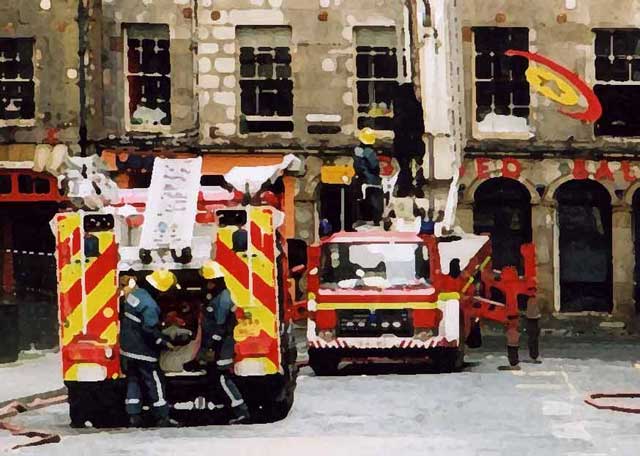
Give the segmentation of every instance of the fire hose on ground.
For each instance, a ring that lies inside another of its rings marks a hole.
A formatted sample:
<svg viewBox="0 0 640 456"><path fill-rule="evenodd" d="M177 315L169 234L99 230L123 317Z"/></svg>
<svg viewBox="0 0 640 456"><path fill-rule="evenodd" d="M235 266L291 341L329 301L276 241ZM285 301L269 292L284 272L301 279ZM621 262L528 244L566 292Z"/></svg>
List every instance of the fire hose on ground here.
<svg viewBox="0 0 640 456"><path fill-rule="evenodd" d="M29 430L19 426L10 423L6 420L19 414L66 402L67 396L64 388L46 395L46 397L38 397L32 398L28 401L13 401L0 408L0 429L10 432L12 436L19 437L25 437L33 440L13 446L12 449L17 449L26 447L37 446L53 443L59 443L61 439L60 435L39 431Z"/></svg>
<svg viewBox="0 0 640 456"><path fill-rule="evenodd" d="M640 408L626 407L612 405L600 404L596 402L599 399L636 399L640 398L640 393L595 393L589 395L587 399L583 402L599 410L607 410L626 413L640 414Z"/></svg>

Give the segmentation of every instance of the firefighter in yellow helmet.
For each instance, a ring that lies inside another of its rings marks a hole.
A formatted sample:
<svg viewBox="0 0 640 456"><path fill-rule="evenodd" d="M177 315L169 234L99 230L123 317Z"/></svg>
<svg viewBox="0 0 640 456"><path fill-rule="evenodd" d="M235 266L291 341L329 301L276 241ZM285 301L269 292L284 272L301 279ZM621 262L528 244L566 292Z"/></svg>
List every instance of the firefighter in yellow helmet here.
<svg viewBox="0 0 640 456"><path fill-rule="evenodd" d="M233 368L235 348L234 331L237 321L235 313L236 308L225 282L224 273L220 265L214 261L206 261L199 273L205 281L205 305L203 315L202 352L214 351L214 363L208 363L206 369L209 376L219 382L227 402L235 418L230 421L233 423L249 420L249 412L242 396L231 376Z"/></svg>
<svg viewBox="0 0 640 456"><path fill-rule="evenodd" d="M157 427L175 426L179 423L169 418L169 406L166 401L165 379L158 362L161 349L175 349L175 345L160 331L160 307L148 291L138 286L135 273L131 271L122 274L119 279L123 308L120 334L121 364L127 379L127 391L125 404L131 426L137 427L142 425L141 413L144 389ZM176 284L175 276L170 271L156 271L147 277L147 282L160 292L166 292Z"/></svg>

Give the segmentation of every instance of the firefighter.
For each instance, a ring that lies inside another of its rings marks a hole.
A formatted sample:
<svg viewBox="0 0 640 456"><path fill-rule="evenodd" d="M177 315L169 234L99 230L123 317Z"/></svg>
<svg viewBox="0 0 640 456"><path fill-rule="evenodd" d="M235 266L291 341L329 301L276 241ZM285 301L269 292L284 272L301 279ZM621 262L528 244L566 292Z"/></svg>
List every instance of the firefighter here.
<svg viewBox="0 0 640 456"><path fill-rule="evenodd" d="M539 323L541 316L540 310L536 298L536 287L531 287L527 290L529 294L527 302L525 317L526 317L526 328L529 356L532 362L539 365L542 361L539 360L539 344L540 328Z"/></svg>
<svg viewBox="0 0 640 456"><path fill-rule="evenodd" d="M362 218L366 221L373 221L374 225L379 225L384 208L384 196L382 188L382 181L380 175L380 167L379 160L372 146L376 143L376 134L371 128L365 128L357 135L361 144L354 149L354 168L359 182L362 187Z"/></svg>
<svg viewBox="0 0 640 456"><path fill-rule="evenodd" d="M127 380L126 409L131 427L138 427L142 425L141 414L142 410L143 390L146 392L156 426L161 427L178 426L177 422L169 418L169 407L166 401L165 379L158 362L161 349L175 350L175 346L160 331L160 308L149 292L138 286L133 271L120 276L120 286L123 298L123 303L120 339L122 368ZM159 270L147 276L147 282L163 294L176 284L175 276L169 271Z"/></svg>
<svg viewBox="0 0 640 456"><path fill-rule="evenodd" d="M220 384L234 417L229 423L239 423L249 420L249 412L242 396L231 376L233 367L235 350L234 331L237 322L235 314L236 307L226 286L223 272L219 264L213 261L208 261L202 267L200 271L201 276L206 280L206 302L204 310L203 323L202 351L207 352L214 351L214 362L207 363L207 374Z"/></svg>

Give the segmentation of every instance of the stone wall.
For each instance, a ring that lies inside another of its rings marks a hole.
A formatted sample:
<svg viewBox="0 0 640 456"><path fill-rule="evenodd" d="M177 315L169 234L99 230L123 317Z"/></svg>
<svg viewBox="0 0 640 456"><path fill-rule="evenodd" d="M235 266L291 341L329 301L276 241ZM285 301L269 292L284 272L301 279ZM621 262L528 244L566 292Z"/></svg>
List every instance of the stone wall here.
<svg viewBox="0 0 640 456"><path fill-rule="evenodd" d="M3 0L0 4L0 38L34 38L33 56L35 91L35 118L31 120L22 120L15 122L0 121L0 151L0 160L24 161L33 159L33 151L36 144L46 142L60 142L68 144L77 150L79 113L78 68L78 27L75 19L77 15L77 0L35 0L31 1L17 0Z"/></svg>

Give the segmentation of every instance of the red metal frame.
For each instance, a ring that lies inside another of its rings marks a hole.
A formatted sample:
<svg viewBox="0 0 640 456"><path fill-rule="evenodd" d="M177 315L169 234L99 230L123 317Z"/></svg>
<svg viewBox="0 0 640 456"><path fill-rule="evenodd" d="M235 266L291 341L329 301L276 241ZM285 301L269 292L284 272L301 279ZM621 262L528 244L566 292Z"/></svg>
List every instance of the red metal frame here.
<svg viewBox="0 0 640 456"><path fill-rule="evenodd" d="M56 178L48 174L36 172L28 169L4 169L0 171L0 176L9 176L11 180L11 193L0 193L0 202L62 202L66 200L59 192ZM23 193L19 192L19 188L18 181L19 177L25 175L35 179L42 179L48 181L50 187L48 193Z"/></svg>

